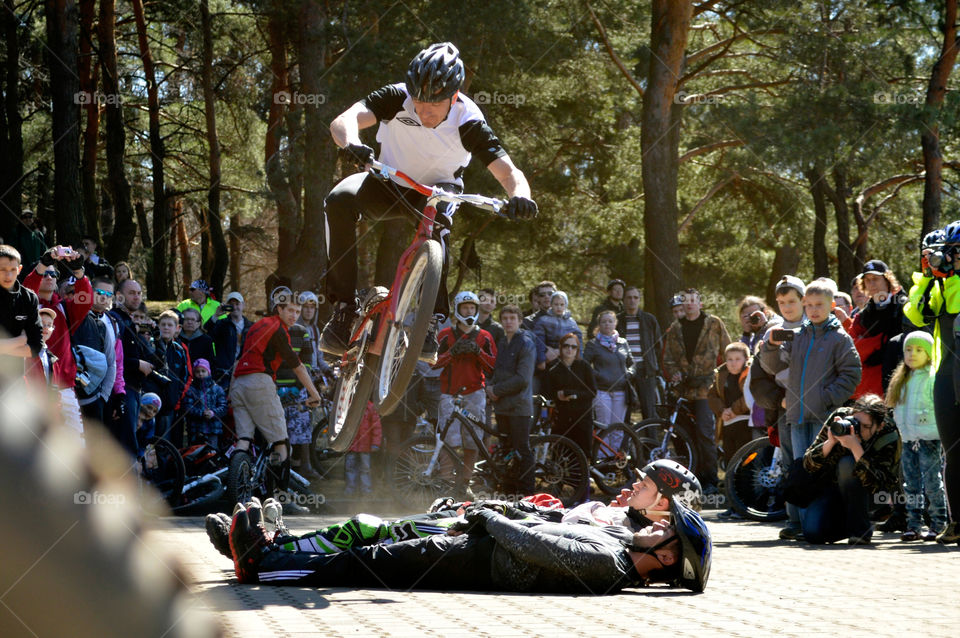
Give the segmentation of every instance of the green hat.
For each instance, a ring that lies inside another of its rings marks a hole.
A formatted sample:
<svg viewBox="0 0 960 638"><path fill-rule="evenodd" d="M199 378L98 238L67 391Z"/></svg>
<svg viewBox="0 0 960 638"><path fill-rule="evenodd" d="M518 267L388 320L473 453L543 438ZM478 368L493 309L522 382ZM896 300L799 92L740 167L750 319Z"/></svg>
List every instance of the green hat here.
<svg viewBox="0 0 960 638"><path fill-rule="evenodd" d="M907 334L906 335L903 340L904 350L908 344L912 343L923 348L931 359L933 359L934 341L933 337L928 333L924 331L914 331Z"/></svg>

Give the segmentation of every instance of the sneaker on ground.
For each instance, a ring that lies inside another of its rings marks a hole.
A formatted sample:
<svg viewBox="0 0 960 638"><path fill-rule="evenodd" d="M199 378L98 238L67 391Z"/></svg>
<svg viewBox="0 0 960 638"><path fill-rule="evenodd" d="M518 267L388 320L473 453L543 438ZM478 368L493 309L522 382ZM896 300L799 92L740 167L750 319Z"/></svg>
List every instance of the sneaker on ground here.
<svg viewBox="0 0 960 638"><path fill-rule="evenodd" d="M788 526L781 529L779 533L779 538L782 540L805 540L801 529L793 526Z"/></svg>
<svg viewBox="0 0 960 638"><path fill-rule="evenodd" d="M924 527L921 530L920 537L922 541L935 541L938 535L935 530Z"/></svg>
<svg viewBox="0 0 960 638"><path fill-rule="evenodd" d="M908 529L902 533L899 540L906 542L910 542L920 540L921 536L920 532L915 529Z"/></svg>
<svg viewBox="0 0 960 638"><path fill-rule="evenodd" d="M935 539L937 543L944 544L960 543L960 525L954 521L950 521L941 533L937 535Z"/></svg>
<svg viewBox="0 0 960 638"><path fill-rule="evenodd" d="M227 515L223 513L213 513L207 515L205 519L205 527L209 539L217 551L229 559L233 559L229 540L231 524L231 518Z"/></svg>
<svg viewBox="0 0 960 638"><path fill-rule="evenodd" d="M287 536L289 532L282 519L283 507L280 502L273 498L268 498L263 504L263 519L264 527L267 532Z"/></svg>
<svg viewBox="0 0 960 638"><path fill-rule="evenodd" d="M356 316L356 308L355 304L340 303L334 311L332 316L324 327L319 340L319 349L326 354L338 357L342 356L346 350L350 340L352 324Z"/></svg>
<svg viewBox="0 0 960 638"><path fill-rule="evenodd" d="M240 583L245 584L257 583L259 579L257 570L264 550L269 546L270 541L260 522L261 511L259 507L254 507L247 509L242 506L233 517L229 537L232 557L234 561L235 573Z"/></svg>
<svg viewBox="0 0 960 638"><path fill-rule="evenodd" d="M743 517L739 513L732 509L728 509L724 511L717 514L718 518L725 520L743 520Z"/></svg>
<svg viewBox="0 0 960 638"><path fill-rule="evenodd" d="M872 541L869 533L864 536L852 536L848 538L848 545L872 545Z"/></svg>

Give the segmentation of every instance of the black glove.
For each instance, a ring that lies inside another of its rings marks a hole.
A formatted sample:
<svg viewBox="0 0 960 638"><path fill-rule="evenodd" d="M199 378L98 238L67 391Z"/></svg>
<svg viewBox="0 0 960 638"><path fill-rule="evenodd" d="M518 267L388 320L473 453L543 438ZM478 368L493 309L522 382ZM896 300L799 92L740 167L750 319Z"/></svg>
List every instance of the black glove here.
<svg viewBox="0 0 960 638"><path fill-rule="evenodd" d="M44 266L53 266L56 262L53 256L57 248L51 248L42 254L40 261Z"/></svg>
<svg viewBox="0 0 960 638"><path fill-rule="evenodd" d="M341 157L354 163L361 168L374 159L375 151L370 147L363 144L349 144L338 151Z"/></svg>
<svg viewBox="0 0 960 638"><path fill-rule="evenodd" d="M485 531L487 521L496 516L496 512L481 506L472 506L467 508L464 517L472 530L476 530L481 529Z"/></svg>
<svg viewBox="0 0 960 638"><path fill-rule="evenodd" d="M537 216L538 212L538 206L533 200L523 197L515 196L508 201L505 212L510 219L531 219Z"/></svg>
<svg viewBox="0 0 960 638"><path fill-rule="evenodd" d="M84 268L85 260L84 256L80 253L74 250L73 257L63 261L71 271L76 271Z"/></svg>
<svg viewBox="0 0 960 638"><path fill-rule="evenodd" d="M479 347L475 341L471 339L460 339L455 343L451 349L451 355L458 356L466 354L474 354L479 353Z"/></svg>
<svg viewBox="0 0 960 638"><path fill-rule="evenodd" d="M121 419L125 414L126 410L125 401L125 395L121 394L113 394L107 403L105 412L114 421Z"/></svg>

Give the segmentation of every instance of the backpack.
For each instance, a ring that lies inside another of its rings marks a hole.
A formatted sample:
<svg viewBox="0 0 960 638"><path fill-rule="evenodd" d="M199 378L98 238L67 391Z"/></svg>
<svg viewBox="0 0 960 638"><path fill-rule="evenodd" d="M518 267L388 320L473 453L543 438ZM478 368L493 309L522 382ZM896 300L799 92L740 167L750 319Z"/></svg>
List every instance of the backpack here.
<svg viewBox="0 0 960 638"><path fill-rule="evenodd" d="M105 353L84 345L73 345L72 349L77 369L75 388L78 399L84 399L96 397L100 392L108 370L108 363Z"/></svg>

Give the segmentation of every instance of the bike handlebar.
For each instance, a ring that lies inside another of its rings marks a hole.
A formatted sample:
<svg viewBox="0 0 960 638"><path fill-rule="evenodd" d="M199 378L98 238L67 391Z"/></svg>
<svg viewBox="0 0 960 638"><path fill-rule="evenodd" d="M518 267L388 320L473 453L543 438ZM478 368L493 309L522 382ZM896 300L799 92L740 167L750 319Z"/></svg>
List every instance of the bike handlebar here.
<svg viewBox="0 0 960 638"><path fill-rule="evenodd" d="M419 183L401 171L373 159L367 165L372 173L378 175L385 180L395 177L406 183L412 188L429 199L452 203L465 203L491 212L501 217L510 218L502 210L507 205L505 200L474 194L459 194L446 191L437 186L427 186Z"/></svg>

